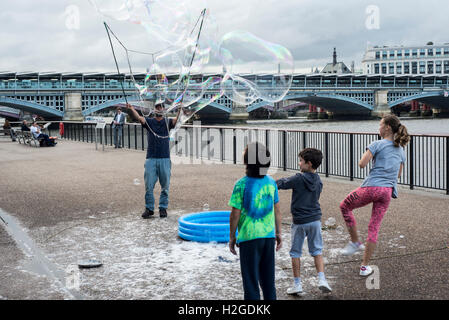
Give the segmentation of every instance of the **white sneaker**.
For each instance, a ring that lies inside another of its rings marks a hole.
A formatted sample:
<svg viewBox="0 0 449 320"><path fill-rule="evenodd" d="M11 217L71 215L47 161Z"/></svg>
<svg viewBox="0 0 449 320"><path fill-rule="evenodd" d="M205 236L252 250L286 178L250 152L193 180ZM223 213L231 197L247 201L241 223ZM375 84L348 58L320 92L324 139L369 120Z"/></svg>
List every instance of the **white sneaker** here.
<svg viewBox="0 0 449 320"><path fill-rule="evenodd" d="M319 285L318 283L319 288L322 292L323 293L330 293L332 290L327 281L325 280L327 279L319 279Z"/></svg>
<svg viewBox="0 0 449 320"><path fill-rule="evenodd" d="M301 294L303 293L302 286L301 284L296 285L295 283L294 286L287 289L287 294L292 295L297 294Z"/></svg>
<svg viewBox="0 0 449 320"><path fill-rule="evenodd" d="M357 245L356 243L350 242L346 245L346 247L341 250L341 254L344 255L350 256L356 253L357 252L365 250L365 246L362 244Z"/></svg>
<svg viewBox="0 0 449 320"><path fill-rule="evenodd" d="M360 269L360 276L367 276L371 275L374 271L373 270L370 266L361 266Z"/></svg>

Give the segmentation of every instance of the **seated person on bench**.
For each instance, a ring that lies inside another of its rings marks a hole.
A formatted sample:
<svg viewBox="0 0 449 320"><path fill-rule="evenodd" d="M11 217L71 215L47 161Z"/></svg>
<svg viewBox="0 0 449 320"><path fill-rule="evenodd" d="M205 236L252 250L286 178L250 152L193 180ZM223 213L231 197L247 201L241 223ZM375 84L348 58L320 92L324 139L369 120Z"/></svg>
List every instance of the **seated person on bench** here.
<svg viewBox="0 0 449 320"><path fill-rule="evenodd" d="M33 135L36 139L42 140L43 138L43 144L41 141L41 146L55 146L57 143L53 140L55 139L50 139L48 135L41 133L39 125L35 122L32 123L31 131Z"/></svg>

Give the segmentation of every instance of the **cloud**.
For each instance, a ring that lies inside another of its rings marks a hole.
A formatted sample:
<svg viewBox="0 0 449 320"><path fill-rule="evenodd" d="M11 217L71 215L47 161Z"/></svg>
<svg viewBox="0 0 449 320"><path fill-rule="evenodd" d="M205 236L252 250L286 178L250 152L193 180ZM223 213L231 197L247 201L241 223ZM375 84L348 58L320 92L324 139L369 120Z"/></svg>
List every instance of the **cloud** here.
<svg viewBox="0 0 449 320"><path fill-rule="evenodd" d="M331 61L333 47L337 47L339 61L343 61L348 65L354 60L356 65L360 64L367 43L382 45L422 45L430 41L437 43L449 42L444 30L449 29L445 0L410 1L400 0L395 1L387 0L347 0L338 2L330 0L313 1L309 0L258 1L252 0L208 0L207 3L218 27L218 36L234 30L243 30L251 32L260 38L283 45L290 50L296 61L296 69L308 70L312 67L321 66ZM17 0L2 0L0 4L0 20L2 24L0 35L2 40L0 70L23 71L27 70L46 71L114 71L115 67L102 20L87 0L57 1L47 0L33 1ZM152 41L139 26L121 22L111 22L114 31L131 47L151 47ZM368 30L365 26L367 16L366 9L367 5L376 5L380 11L380 28L376 30ZM67 25L68 14L66 8L70 6L76 6L79 10L79 29L70 29ZM199 7L201 3L196 0Z"/></svg>

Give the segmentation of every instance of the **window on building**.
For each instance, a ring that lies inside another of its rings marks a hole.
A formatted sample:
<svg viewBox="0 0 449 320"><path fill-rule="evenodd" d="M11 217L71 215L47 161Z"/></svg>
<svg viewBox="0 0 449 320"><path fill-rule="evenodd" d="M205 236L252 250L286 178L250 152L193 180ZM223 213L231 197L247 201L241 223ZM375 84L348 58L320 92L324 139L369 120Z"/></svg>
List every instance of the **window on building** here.
<svg viewBox="0 0 449 320"><path fill-rule="evenodd" d="M424 61L420 61L419 66L419 73L421 74L425 74L425 63Z"/></svg>
<svg viewBox="0 0 449 320"><path fill-rule="evenodd" d="M376 60L379 60L380 58L380 51L376 51L375 56Z"/></svg>
<svg viewBox="0 0 449 320"><path fill-rule="evenodd" d="M390 74L394 74L394 63L389 63L388 69L388 73Z"/></svg>
<svg viewBox="0 0 449 320"><path fill-rule="evenodd" d="M394 50L390 50L392 51L389 51L389 58L394 58L395 57L395 53Z"/></svg>
<svg viewBox="0 0 449 320"><path fill-rule="evenodd" d="M435 71L437 74L441 74L442 72L442 61L436 61L435 64Z"/></svg>
<svg viewBox="0 0 449 320"><path fill-rule="evenodd" d="M402 74L402 63L396 63L396 74Z"/></svg>
<svg viewBox="0 0 449 320"><path fill-rule="evenodd" d="M427 73L429 74L433 74L434 72L434 62L432 61L428 61L427 64Z"/></svg>
<svg viewBox="0 0 449 320"><path fill-rule="evenodd" d="M398 50L397 52L397 56L398 58L402 58L402 50Z"/></svg>
<svg viewBox="0 0 449 320"><path fill-rule="evenodd" d="M418 50L417 49L413 49L412 52L412 57L417 57L418 55Z"/></svg>
<svg viewBox="0 0 449 320"><path fill-rule="evenodd" d="M374 72L375 74L379 74L380 73L379 68L379 64L377 63L375 64L374 65Z"/></svg>
<svg viewBox="0 0 449 320"><path fill-rule="evenodd" d="M409 74L410 72L410 66L409 62L404 62L404 74Z"/></svg>
<svg viewBox="0 0 449 320"><path fill-rule="evenodd" d="M383 51L382 54L382 58L385 59L387 58L387 51Z"/></svg>
<svg viewBox="0 0 449 320"><path fill-rule="evenodd" d="M421 57L425 56L425 49L420 49L420 55Z"/></svg>
<svg viewBox="0 0 449 320"><path fill-rule="evenodd" d="M445 56L449 56L449 48L444 48L444 54Z"/></svg>
<svg viewBox="0 0 449 320"><path fill-rule="evenodd" d="M428 48L427 51L427 55L429 56L433 56L433 50L434 52L433 48Z"/></svg>
<svg viewBox="0 0 449 320"><path fill-rule="evenodd" d="M449 60L445 60L444 63L444 72L445 74L449 74Z"/></svg>
<svg viewBox="0 0 449 320"><path fill-rule="evenodd" d="M410 55L410 50L408 49L406 49L404 53L405 58L406 57L409 57Z"/></svg>
<svg viewBox="0 0 449 320"><path fill-rule="evenodd" d="M416 74L418 73L417 70L417 62L412 62L412 74Z"/></svg>
<svg viewBox="0 0 449 320"><path fill-rule="evenodd" d="M441 56L441 50L442 49L439 48L435 49L435 56Z"/></svg>
<svg viewBox="0 0 449 320"><path fill-rule="evenodd" d="M382 70L382 74L386 74L387 72L387 67L386 63L382 63L381 66Z"/></svg>

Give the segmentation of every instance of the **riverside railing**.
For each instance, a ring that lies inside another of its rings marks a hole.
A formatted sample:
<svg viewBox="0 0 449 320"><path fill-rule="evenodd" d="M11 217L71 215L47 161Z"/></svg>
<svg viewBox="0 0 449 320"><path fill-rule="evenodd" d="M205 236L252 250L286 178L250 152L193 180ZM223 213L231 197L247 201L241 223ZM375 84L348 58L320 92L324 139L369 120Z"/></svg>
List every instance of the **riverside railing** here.
<svg viewBox="0 0 449 320"><path fill-rule="evenodd" d="M283 170L299 170L298 159L298 154L303 148L310 147L320 149L323 153L323 161L317 172L326 176L333 176L346 177L352 180L365 178L371 168L371 163L362 170L357 163L370 143L380 138L379 134L356 132L337 132L286 130L269 128L217 126L204 126L194 123L194 125L184 125L175 134L170 142L172 154L200 160L213 160L227 163L242 164L242 153L247 143L257 141L264 143L271 152L271 167ZM405 148L407 158L398 184L407 185L412 189L417 187L440 190L444 190L449 196L449 135L411 135L411 141ZM122 147L139 150L146 150L147 140L147 131L139 124L130 123L123 126ZM76 141L95 142L95 123L64 122L64 133L63 138ZM105 129L105 144L113 146L113 131L109 123ZM102 137L98 134L98 143L103 144Z"/></svg>

